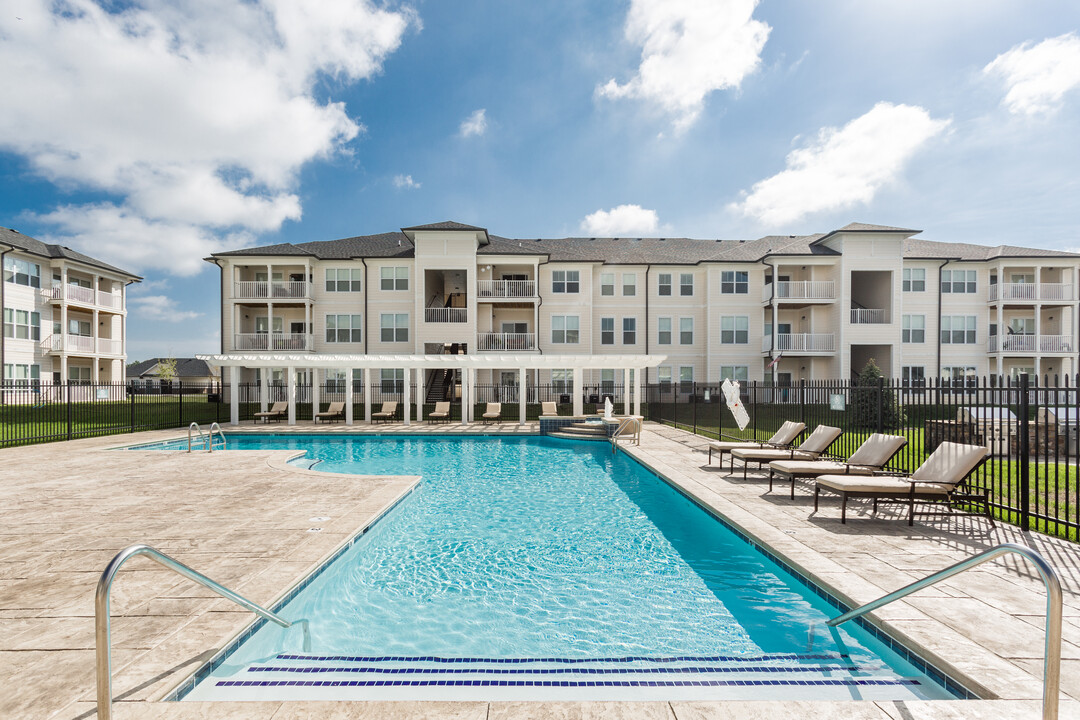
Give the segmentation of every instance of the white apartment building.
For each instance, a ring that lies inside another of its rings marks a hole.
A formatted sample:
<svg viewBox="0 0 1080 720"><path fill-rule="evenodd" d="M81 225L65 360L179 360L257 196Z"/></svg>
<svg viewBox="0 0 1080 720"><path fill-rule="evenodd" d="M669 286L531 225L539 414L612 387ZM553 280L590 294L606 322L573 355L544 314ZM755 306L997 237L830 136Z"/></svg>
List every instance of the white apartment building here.
<svg viewBox="0 0 1080 720"><path fill-rule="evenodd" d="M716 382L726 377L780 382L851 377L873 357L886 375L914 382L935 377L957 380L990 374L1075 374L1078 370L1080 254L1030 248L935 242L915 238L916 230L854 223L824 234L765 237L749 241L648 238L509 239L457 222L445 222L332 241L272 245L218 253L206 259L220 267L222 280L222 356L288 355L303 384L343 378L344 371L301 369L296 356L414 355L507 353L666 356L664 363L648 370L644 382ZM570 386L571 370L534 369L529 382ZM514 385L517 368L479 370L478 384ZM585 385L623 383L622 370L586 369ZM240 382L259 382L259 368L241 368ZM401 380L401 369L385 367L379 380ZM436 387L441 379L432 371L423 387Z"/></svg>
<svg viewBox="0 0 1080 720"><path fill-rule="evenodd" d="M3 334L0 345L4 387L124 382L126 353L126 287L141 277L64 247L47 244L8 228L0 228L0 252L4 278L0 285L0 305L3 309Z"/></svg>

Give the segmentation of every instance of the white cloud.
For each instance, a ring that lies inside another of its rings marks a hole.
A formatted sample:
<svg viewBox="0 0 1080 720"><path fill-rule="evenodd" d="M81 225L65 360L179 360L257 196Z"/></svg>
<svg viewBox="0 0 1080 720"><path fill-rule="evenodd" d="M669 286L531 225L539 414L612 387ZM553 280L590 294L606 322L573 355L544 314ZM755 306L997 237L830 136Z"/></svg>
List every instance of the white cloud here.
<svg viewBox="0 0 1080 720"><path fill-rule="evenodd" d="M1080 37L1075 33L1068 33L1033 45L1029 42L1023 43L998 56L982 70L985 74L998 76L1002 79L1007 90L1003 103L1012 113L1031 115L1050 113L1058 108L1065 93L1080 86Z"/></svg>
<svg viewBox="0 0 1080 720"><path fill-rule="evenodd" d="M622 86L612 79L596 90L600 96L611 98L634 98L652 103L674 118L675 130L680 131L692 125L702 111L706 96L712 91L739 87L743 79L756 70L760 63L760 55L772 28L768 25L751 17L759 0L633 0L624 28L627 41L642 47L642 59L636 75Z"/></svg>
<svg viewBox="0 0 1080 720"><path fill-rule="evenodd" d="M24 156L37 173L62 187L106 192L113 199L101 204L60 208L41 217L69 234L70 243L91 254L135 270L150 268L191 270L191 259L180 254L194 245L213 250L231 233L272 231L302 215L296 189L298 170L312 160L331 157L364 129L341 103L316 99L316 83L328 76L345 83L374 76L415 18L412 10L389 11L366 0L146 0L125 7L88 0L24 0L19 22L9 12L0 18L0 95L20 100L7 104L0 116L0 149ZM127 238L144 229L135 247L124 247L117 239L95 246L101 235L72 223L81 215L108 222Z"/></svg>
<svg viewBox="0 0 1080 720"><path fill-rule="evenodd" d="M128 304L132 307L133 312L143 318L161 322L179 322L200 317L202 313L179 309L175 300L164 295L150 295L129 298Z"/></svg>
<svg viewBox="0 0 1080 720"><path fill-rule="evenodd" d="M421 187L421 183L414 181L411 175L398 174L393 179L393 183L396 188L403 189L418 189Z"/></svg>
<svg viewBox="0 0 1080 720"><path fill-rule="evenodd" d="M842 128L822 128L813 142L788 154L786 170L756 183L742 201L730 207L769 226L782 226L815 212L840 210L871 201L880 188L895 179L918 149L948 126L950 121L932 119L927 111L920 107L880 102L864 115L851 121Z"/></svg>
<svg viewBox="0 0 1080 720"><path fill-rule="evenodd" d="M656 211L644 208L635 204L623 204L608 211L599 210L586 216L581 224L581 230L591 237L609 237L646 236L655 235L659 228L659 220Z"/></svg>
<svg viewBox="0 0 1080 720"><path fill-rule="evenodd" d="M482 108L470 114L460 125L459 132L462 137L481 136L486 132L487 128L486 109Z"/></svg>

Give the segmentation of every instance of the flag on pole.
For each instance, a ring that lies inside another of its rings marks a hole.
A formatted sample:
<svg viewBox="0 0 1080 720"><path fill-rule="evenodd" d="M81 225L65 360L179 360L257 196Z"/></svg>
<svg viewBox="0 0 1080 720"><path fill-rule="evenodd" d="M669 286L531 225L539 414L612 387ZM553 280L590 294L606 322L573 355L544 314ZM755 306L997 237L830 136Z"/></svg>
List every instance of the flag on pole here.
<svg viewBox="0 0 1080 720"><path fill-rule="evenodd" d="M745 429L749 423L749 416L740 400L740 386L738 382L725 379L721 385L721 389L725 396L727 406L731 412L740 430Z"/></svg>
<svg viewBox="0 0 1080 720"><path fill-rule="evenodd" d="M782 358L783 352L781 351L772 361L766 368L766 370L772 369L780 360Z"/></svg>

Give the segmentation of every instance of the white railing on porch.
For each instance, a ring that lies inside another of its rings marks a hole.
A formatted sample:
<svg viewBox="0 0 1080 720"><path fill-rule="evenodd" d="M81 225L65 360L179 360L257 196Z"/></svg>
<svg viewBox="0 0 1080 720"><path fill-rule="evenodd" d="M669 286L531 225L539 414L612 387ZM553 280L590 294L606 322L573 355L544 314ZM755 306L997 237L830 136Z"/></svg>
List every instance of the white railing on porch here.
<svg viewBox="0 0 1080 720"><path fill-rule="evenodd" d="M988 341L988 352L1010 352L1027 354L1046 353L1068 353L1073 352L1075 345L1071 336L1065 335L1035 335L1008 334L992 336Z"/></svg>
<svg viewBox="0 0 1080 720"><path fill-rule="evenodd" d="M95 338L87 336L81 336L57 333L51 335L42 342L43 349L47 351L66 352L95 353Z"/></svg>
<svg viewBox="0 0 1080 720"><path fill-rule="evenodd" d="M308 350L312 348L312 335L303 333L276 333L272 334L262 333L236 333L234 337L234 350Z"/></svg>
<svg viewBox="0 0 1080 720"><path fill-rule="evenodd" d="M801 352L835 352L835 336L831 333L815 333L811 334L777 334L776 351L796 353ZM773 340L771 335L763 336L762 351L767 352L773 350Z"/></svg>
<svg viewBox="0 0 1080 720"><path fill-rule="evenodd" d="M1074 297L1072 284L1068 283L1002 283L989 286L989 301L1006 300L1039 301L1072 301Z"/></svg>
<svg viewBox="0 0 1080 720"><path fill-rule="evenodd" d="M97 291L97 304L100 306L116 309L120 309L122 306L122 299L121 294L102 291Z"/></svg>
<svg viewBox="0 0 1080 720"><path fill-rule="evenodd" d="M856 324L884 324L889 322L887 313L885 309L859 308L850 309L851 323Z"/></svg>
<svg viewBox="0 0 1080 720"><path fill-rule="evenodd" d="M482 351L531 351L536 349L536 333L498 333L488 332L486 333L478 333L478 339L477 350Z"/></svg>
<svg viewBox="0 0 1080 720"><path fill-rule="evenodd" d="M774 297L780 300L824 300L835 299L835 283L831 281L786 281L763 285L762 300L767 301Z"/></svg>
<svg viewBox="0 0 1080 720"><path fill-rule="evenodd" d="M477 284L477 294L479 298L530 298L535 296L535 281L531 280L479 280Z"/></svg>
<svg viewBox="0 0 1080 720"><path fill-rule="evenodd" d="M97 352L101 354L118 355L122 354L122 344L120 340L105 338L97 338Z"/></svg>
<svg viewBox="0 0 1080 720"><path fill-rule="evenodd" d="M308 283L301 281L239 281L234 283L234 298L239 299L302 299L308 297Z"/></svg>
<svg viewBox="0 0 1080 720"><path fill-rule="evenodd" d="M425 308L425 321L431 323L463 323L467 322L467 308L441 307L430 308Z"/></svg>

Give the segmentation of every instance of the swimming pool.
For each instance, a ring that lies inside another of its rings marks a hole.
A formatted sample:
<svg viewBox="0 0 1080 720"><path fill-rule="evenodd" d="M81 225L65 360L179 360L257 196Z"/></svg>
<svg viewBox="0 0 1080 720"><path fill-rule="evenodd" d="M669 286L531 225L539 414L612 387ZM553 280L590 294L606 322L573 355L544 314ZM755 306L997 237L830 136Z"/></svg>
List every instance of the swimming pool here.
<svg viewBox="0 0 1080 720"><path fill-rule="evenodd" d="M308 645L299 629L260 623L250 637L207 667L180 694L184 700L302 699L903 699L955 697L930 675L943 679L916 657L851 623L830 634L823 622L839 612L833 604L623 452L613 456L609 445L538 437L229 435L230 449L306 449L294 464L331 472L423 476L419 488L283 604L283 617L310 620Z"/></svg>

